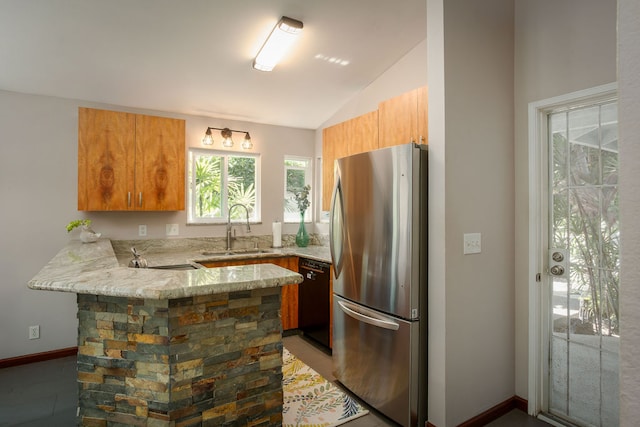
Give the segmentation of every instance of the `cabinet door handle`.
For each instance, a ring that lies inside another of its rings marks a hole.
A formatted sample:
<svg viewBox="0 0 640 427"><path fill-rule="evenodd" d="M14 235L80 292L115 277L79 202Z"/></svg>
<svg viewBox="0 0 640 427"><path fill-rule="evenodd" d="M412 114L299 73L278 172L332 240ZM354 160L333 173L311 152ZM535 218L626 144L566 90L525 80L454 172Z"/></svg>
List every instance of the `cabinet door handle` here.
<svg viewBox="0 0 640 427"><path fill-rule="evenodd" d="M127 207L130 208L131 206L131 192L128 192L127 197Z"/></svg>
<svg viewBox="0 0 640 427"><path fill-rule="evenodd" d="M139 195L139 207L142 207L142 192L140 192Z"/></svg>

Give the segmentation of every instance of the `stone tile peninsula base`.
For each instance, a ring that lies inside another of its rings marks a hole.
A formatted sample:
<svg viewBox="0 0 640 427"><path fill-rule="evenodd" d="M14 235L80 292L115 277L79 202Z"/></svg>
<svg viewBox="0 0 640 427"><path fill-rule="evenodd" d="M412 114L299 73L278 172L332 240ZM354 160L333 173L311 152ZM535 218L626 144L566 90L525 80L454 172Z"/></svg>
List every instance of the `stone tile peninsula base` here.
<svg viewBox="0 0 640 427"><path fill-rule="evenodd" d="M78 376L79 398L78 425L90 426L124 425L139 426L243 425L280 426L282 422L282 347L280 309L281 287L270 287L208 295L169 299L154 299L78 294Z"/></svg>

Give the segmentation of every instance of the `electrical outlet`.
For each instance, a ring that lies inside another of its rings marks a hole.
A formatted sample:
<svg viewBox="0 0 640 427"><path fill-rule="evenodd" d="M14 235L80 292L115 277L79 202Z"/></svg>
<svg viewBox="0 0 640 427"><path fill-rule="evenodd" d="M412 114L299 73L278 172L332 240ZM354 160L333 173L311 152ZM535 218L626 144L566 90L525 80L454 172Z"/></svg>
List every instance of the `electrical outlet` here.
<svg viewBox="0 0 640 427"><path fill-rule="evenodd" d="M481 233L467 233L463 236L464 238L463 254L473 254L481 252Z"/></svg>
<svg viewBox="0 0 640 427"><path fill-rule="evenodd" d="M40 338L40 327L39 325L35 325L33 326L29 326L29 333L28 338L31 340Z"/></svg>
<svg viewBox="0 0 640 427"><path fill-rule="evenodd" d="M178 236L179 234L179 225L177 224L166 224L166 235L169 236Z"/></svg>
<svg viewBox="0 0 640 427"><path fill-rule="evenodd" d="M139 225L139 236L141 236L142 237L147 235L147 226L145 225Z"/></svg>

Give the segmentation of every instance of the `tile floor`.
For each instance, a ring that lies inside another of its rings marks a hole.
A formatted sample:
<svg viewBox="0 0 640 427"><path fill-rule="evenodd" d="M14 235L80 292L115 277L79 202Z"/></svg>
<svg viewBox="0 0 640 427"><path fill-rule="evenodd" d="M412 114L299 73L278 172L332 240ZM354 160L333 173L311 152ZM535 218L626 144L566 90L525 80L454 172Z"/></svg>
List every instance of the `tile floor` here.
<svg viewBox="0 0 640 427"><path fill-rule="evenodd" d="M76 426L77 393L76 376L76 358L74 356L42 362L8 368L0 369L0 426L59 427Z"/></svg>
<svg viewBox="0 0 640 427"><path fill-rule="evenodd" d="M0 427L67 427L75 425L77 397L75 356L8 368L0 369ZM285 346L296 356L330 381L335 381L331 371L331 356L300 336L295 335L284 338ZM542 427L548 425L518 410L514 410L487 426L493 427ZM344 424L345 427L374 427L397 426L371 409L369 414Z"/></svg>

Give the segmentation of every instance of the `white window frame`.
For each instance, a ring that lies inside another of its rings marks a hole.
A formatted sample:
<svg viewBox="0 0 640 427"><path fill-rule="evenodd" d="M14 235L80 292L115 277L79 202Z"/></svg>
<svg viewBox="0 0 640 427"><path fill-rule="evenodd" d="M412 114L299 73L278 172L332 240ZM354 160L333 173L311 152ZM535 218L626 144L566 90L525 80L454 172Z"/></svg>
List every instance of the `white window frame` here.
<svg viewBox="0 0 640 427"><path fill-rule="evenodd" d="M229 157L247 157L255 159L255 192L256 196L254 214L250 219L250 223L261 223L261 157L259 153L247 153L232 151L212 150L196 148L190 148L188 157L189 179L188 185L187 224L227 224L229 203L228 200L228 165ZM195 168L194 155L201 155L218 156L223 158L221 185L221 218L197 218L194 211L196 204L195 180L196 172Z"/></svg>
<svg viewBox="0 0 640 427"><path fill-rule="evenodd" d="M284 168L283 189L283 194L286 198L287 190L287 172L289 169L296 170L303 170L305 173L305 185L312 185L313 181L312 179L313 175L313 159L310 157L297 156L289 155L285 155L283 163ZM314 208L313 187L309 194L309 200L310 204L308 209L305 212L305 217L304 219L305 223L310 223L313 219L313 210ZM286 205L283 197L283 223L299 223L299 213L295 219L291 218L287 218ZM287 161L303 161L308 165L304 168L301 167L287 166Z"/></svg>

